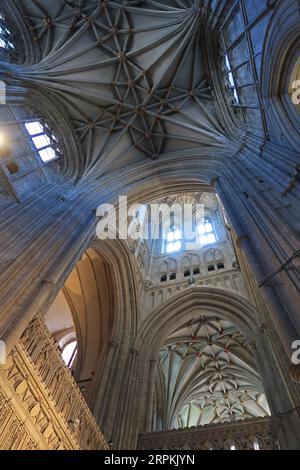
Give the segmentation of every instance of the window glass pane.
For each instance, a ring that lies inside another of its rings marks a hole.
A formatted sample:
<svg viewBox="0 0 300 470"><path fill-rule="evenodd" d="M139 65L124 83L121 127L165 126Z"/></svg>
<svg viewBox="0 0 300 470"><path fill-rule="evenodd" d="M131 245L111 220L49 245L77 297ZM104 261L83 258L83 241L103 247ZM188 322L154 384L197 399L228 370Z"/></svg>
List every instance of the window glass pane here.
<svg viewBox="0 0 300 470"><path fill-rule="evenodd" d="M44 163L54 159L58 157L57 156L56 153L52 147L49 147L47 148L40 151L39 150L39 154L41 158Z"/></svg>
<svg viewBox="0 0 300 470"><path fill-rule="evenodd" d="M266 0L246 0L244 3L247 11L247 15L249 23L250 23L256 19L266 8Z"/></svg>
<svg viewBox="0 0 300 470"><path fill-rule="evenodd" d="M174 232L169 232L167 235L167 240L168 242L172 242L174 239Z"/></svg>
<svg viewBox="0 0 300 470"><path fill-rule="evenodd" d="M8 50L12 49L16 48L15 47L11 40L12 39L12 35L10 31L5 25L5 19L3 15L1 15L0 18L0 23L1 21L0 28L0 48Z"/></svg>
<svg viewBox="0 0 300 470"><path fill-rule="evenodd" d="M77 342L75 341L74 341L70 343L63 349L62 356L62 357L64 361L67 366L71 365L70 362L77 346Z"/></svg>
<svg viewBox="0 0 300 470"><path fill-rule="evenodd" d="M229 72L228 76L230 85L234 88L235 88L235 84L232 72Z"/></svg>
<svg viewBox="0 0 300 470"><path fill-rule="evenodd" d="M207 237L208 243L214 243L216 242L216 238L214 234L209 234Z"/></svg>
<svg viewBox="0 0 300 470"><path fill-rule="evenodd" d="M238 68L235 72L235 78L237 86L240 86L246 84L253 83L253 79L251 67L249 63L248 63Z"/></svg>
<svg viewBox="0 0 300 470"><path fill-rule="evenodd" d="M237 9L232 16L232 17L227 24L225 28L225 34L227 47L229 46L243 33L244 29L244 25L241 13L240 13L239 9Z"/></svg>
<svg viewBox="0 0 300 470"><path fill-rule="evenodd" d="M167 243L166 252L169 253L175 252L180 250L182 245L181 241L177 241L173 242Z"/></svg>
<svg viewBox="0 0 300 470"><path fill-rule="evenodd" d="M174 233L174 239L176 240L180 240L181 238L181 234L180 230L176 230Z"/></svg>
<svg viewBox="0 0 300 470"><path fill-rule="evenodd" d="M179 251L181 248L181 241L176 241L174 244L174 251Z"/></svg>
<svg viewBox="0 0 300 470"><path fill-rule="evenodd" d="M258 104L257 96L255 87L253 86L255 85L251 85L239 89L239 95L243 104L257 106Z"/></svg>
<svg viewBox="0 0 300 470"><path fill-rule="evenodd" d="M226 52L225 57L225 61L227 70L229 71L231 70L231 66L229 60L228 54Z"/></svg>
<svg viewBox="0 0 300 470"><path fill-rule="evenodd" d="M255 57L256 72L257 71L258 78L260 78L261 72L261 66L262 58L261 54Z"/></svg>
<svg viewBox="0 0 300 470"><path fill-rule="evenodd" d="M45 163L57 158L59 155L56 150L53 146L53 141L46 131L45 128L48 131L47 125L44 126L40 121L35 121L31 122L24 123L27 131L31 137L34 145L37 150L40 150L39 155L42 161ZM57 141L56 137L53 135L54 140Z"/></svg>
<svg viewBox="0 0 300 470"><path fill-rule="evenodd" d="M233 91L234 99L236 104L240 104L239 98L236 88L234 88Z"/></svg>
<svg viewBox="0 0 300 470"><path fill-rule="evenodd" d="M239 105L239 97L237 92L235 79L232 71L231 70L231 62L230 62L228 54L226 52L225 57L225 64L226 68L225 72L227 80L227 87L230 88L232 95L233 102L234 102Z"/></svg>
<svg viewBox="0 0 300 470"><path fill-rule="evenodd" d="M234 68L241 64L243 62L247 60L249 56L249 53L247 44L245 38L243 38L243 40L236 45L234 49L232 49L228 52L229 58L230 63L232 68Z"/></svg>
<svg viewBox="0 0 300 470"><path fill-rule="evenodd" d="M254 50L254 54L257 54L261 52L263 46L267 28L269 23L270 17L268 14L267 16L256 24L251 30L251 32L252 46Z"/></svg>
<svg viewBox="0 0 300 470"><path fill-rule="evenodd" d="M201 235L205 234L205 225L203 224L199 224L198 227L198 231L199 235Z"/></svg>
<svg viewBox="0 0 300 470"><path fill-rule="evenodd" d="M166 252L169 253L180 250L182 245L181 241L182 237L182 234L180 229L175 227L172 225L169 229L168 234L167 232L167 237Z"/></svg>
<svg viewBox="0 0 300 470"><path fill-rule="evenodd" d="M202 220L202 221L198 226L197 230L199 235L212 234L214 237L215 239L213 227L210 218L206 218ZM204 241L204 238L203 239Z"/></svg>
<svg viewBox="0 0 300 470"><path fill-rule="evenodd" d="M37 149L51 145L51 142L48 136L44 134L44 135L39 136L35 137L32 139Z"/></svg>
<svg viewBox="0 0 300 470"><path fill-rule="evenodd" d="M44 131L44 129L40 122L36 121L38 122L30 122L25 124L25 126L30 135L34 135L36 134L43 133Z"/></svg>

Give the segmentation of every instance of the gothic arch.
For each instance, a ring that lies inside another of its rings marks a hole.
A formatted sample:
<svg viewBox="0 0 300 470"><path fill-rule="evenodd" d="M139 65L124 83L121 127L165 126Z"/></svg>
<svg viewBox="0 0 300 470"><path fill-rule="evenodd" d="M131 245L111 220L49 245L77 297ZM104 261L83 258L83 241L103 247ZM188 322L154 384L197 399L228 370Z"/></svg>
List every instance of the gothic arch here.
<svg viewBox="0 0 300 470"><path fill-rule="evenodd" d="M170 160L168 159L163 163L159 172L157 166L154 162L148 164L144 174L143 184L140 184L141 175L136 167L133 171L124 170L123 177L116 180L111 178L103 185L101 198L97 192L88 198L81 210L86 212L86 216L89 220L89 226L85 228L82 238L78 238L75 244L65 246L59 241L56 256L49 255L47 269L43 268L41 275L42 282L38 289L28 280L26 286L30 300L21 318L17 315L13 314L14 320L8 325L1 325L1 332L7 343L7 350L11 349L31 320L38 312L45 313L50 306L80 257L91 244L91 240L95 233L97 219L92 216L91 209L96 209L98 205L104 202L117 203L119 194L128 194L128 205L138 203L148 203L159 197L174 193L183 193L189 191L214 191L213 184L214 173L209 164L207 168L210 175L210 179L202 172L198 178L194 178L195 170L195 163L190 160L184 165L182 157L178 154L174 171L171 176L169 166ZM68 230L72 230L69 222L74 220L74 230L78 231L77 210L66 211L60 223L61 228L69 216ZM92 244L97 243L104 252L108 251L117 246L114 241L107 243L96 239ZM15 259L24 255L20 244L21 249L14 252ZM18 206L16 216L24 216L23 209ZM126 180L129 185L121 189L120 182ZM31 259L28 259L23 269L28 270ZM116 183L116 190L111 194L111 186ZM15 289L12 301L16 298L17 293ZM127 269L129 269L128 252L127 253ZM9 216L9 209L2 214ZM57 196L57 190L55 186L53 191ZM19 272L27 280L26 274ZM49 244L54 241L50 237ZM55 236L56 244L58 241L57 236ZM33 232L31 236L37 236ZM7 249L3 244L3 250ZM110 195L108 200L107 191ZM101 184L97 182L97 187Z"/></svg>
<svg viewBox="0 0 300 470"><path fill-rule="evenodd" d="M240 330L244 335L249 343L253 343L258 325L258 312L248 301L237 294L220 289L198 286L192 286L184 291L174 295L171 300L165 302L152 312L150 316L144 322L140 330L135 343L135 348L140 351L143 350L143 354L149 355L149 360L156 360L159 349L165 337L181 325L183 321L188 321L198 315L202 315L213 314L231 320Z"/></svg>
<svg viewBox="0 0 300 470"><path fill-rule="evenodd" d="M78 343L78 352L74 370L75 378L80 385L87 401L97 416L99 409L93 409L111 397L106 395L99 400L99 387L111 366L108 358L111 345L116 345L116 357L122 356L123 347L127 346L128 338L135 336L138 326L137 283L133 271L128 248L119 240L111 240L104 242L97 240L93 240L64 282L63 287L58 292L53 303L50 308L50 320L51 332L56 333L63 322L68 326L72 317ZM66 306L67 312L63 311ZM57 339L57 334L53 336ZM101 390L104 394L106 390Z"/></svg>
<svg viewBox="0 0 300 470"><path fill-rule="evenodd" d="M56 341L60 344L58 339L69 333L73 340L77 340L77 355L72 368L75 379L80 386L88 402L92 407L94 394L97 387L97 376L106 352L107 342L111 334L112 325L114 320L115 307L113 293L114 284L112 272L113 268L106 257L93 248L89 248L83 254L67 278L62 288L58 293L45 316L47 326Z"/></svg>

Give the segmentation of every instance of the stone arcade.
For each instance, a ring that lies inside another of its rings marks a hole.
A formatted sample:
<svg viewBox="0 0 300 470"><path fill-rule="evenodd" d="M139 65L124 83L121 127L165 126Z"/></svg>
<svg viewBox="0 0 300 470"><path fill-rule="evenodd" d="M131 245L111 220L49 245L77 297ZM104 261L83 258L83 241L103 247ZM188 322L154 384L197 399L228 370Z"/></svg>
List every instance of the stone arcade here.
<svg viewBox="0 0 300 470"><path fill-rule="evenodd" d="M300 153L300 119L299 96L300 70L300 12L298 0L10 0L0 0L0 400L0 449L151 449L176 450L300 449L300 368L299 357L300 325ZM112 205L118 222L122 214L119 197L133 209L125 220L128 230L104 228L104 237L97 236L97 228ZM150 224L147 208L152 204L169 208L201 205L204 213L162 211L152 228L153 237L145 236ZM191 235L185 234L188 223L194 228Z"/></svg>

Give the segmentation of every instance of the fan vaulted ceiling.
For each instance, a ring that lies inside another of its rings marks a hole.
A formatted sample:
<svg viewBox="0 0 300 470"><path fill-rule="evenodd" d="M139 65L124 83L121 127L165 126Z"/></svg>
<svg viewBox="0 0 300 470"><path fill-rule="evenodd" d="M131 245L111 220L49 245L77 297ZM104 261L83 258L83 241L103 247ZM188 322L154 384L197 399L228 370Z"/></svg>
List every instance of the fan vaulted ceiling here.
<svg viewBox="0 0 300 470"><path fill-rule="evenodd" d="M209 316L198 318L175 331L166 341L164 346L160 353L160 362L156 379L156 399L161 407L163 425L165 429L186 427L225 422L269 415L269 408L264 393L263 386L255 365L253 355L243 335L231 322L216 317Z"/></svg>
<svg viewBox="0 0 300 470"><path fill-rule="evenodd" d="M82 146L81 161L77 163L79 175L96 177L148 158L155 159L178 150L221 147L225 140L224 132L217 116L212 91L209 85L202 33L202 2L198 0L131 1L55 0L23 0L17 4L23 8L25 20L41 52L41 61L31 66L15 66L13 75L29 86L38 86L45 92L50 92L53 99L62 104L71 119L77 136Z"/></svg>

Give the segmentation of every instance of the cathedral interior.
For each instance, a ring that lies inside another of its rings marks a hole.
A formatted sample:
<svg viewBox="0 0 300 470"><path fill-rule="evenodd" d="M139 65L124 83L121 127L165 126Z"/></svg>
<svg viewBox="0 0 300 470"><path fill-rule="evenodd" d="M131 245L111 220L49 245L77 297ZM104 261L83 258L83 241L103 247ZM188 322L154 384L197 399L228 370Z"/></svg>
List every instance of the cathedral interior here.
<svg viewBox="0 0 300 470"><path fill-rule="evenodd" d="M0 409L0 450L275 450L300 449L300 27L300 3L295 0L0 0ZM151 224L151 237L147 236L150 224L149 207L203 207L200 218L194 210L182 220L178 211L162 212ZM119 201L125 198L132 210L124 216L129 227L124 237ZM116 207L117 236L113 237L107 220L108 207ZM196 229L192 242L185 235L184 226L190 223ZM106 226L99 236L99 226Z"/></svg>

